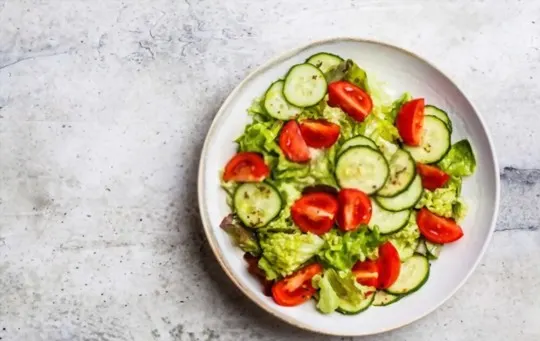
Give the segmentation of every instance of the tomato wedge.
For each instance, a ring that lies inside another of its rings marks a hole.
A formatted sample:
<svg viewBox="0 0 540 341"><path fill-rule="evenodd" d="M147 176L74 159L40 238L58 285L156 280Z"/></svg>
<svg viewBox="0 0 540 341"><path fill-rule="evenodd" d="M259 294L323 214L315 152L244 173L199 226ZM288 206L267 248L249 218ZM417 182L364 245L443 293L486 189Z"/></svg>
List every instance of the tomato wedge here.
<svg viewBox="0 0 540 341"><path fill-rule="evenodd" d="M339 208L337 218L338 224L341 229L345 231L349 231L357 229L362 224L368 224L371 218L372 210L371 202L369 198L364 192L354 189L342 189L338 195Z"/></svg>
<svg viewBox="0 0 540 341"><path fill-rule="evenodd" d="M434 166L417 163L417 171L421 177L422 181L422 186L429 190L434 190L442 187L447 183L450 178L448 174L438 168Z"/></svg>
<svg viewBox="0 0 540 341"><path fill-rule="evenodd" d="M387 242L379 246L379 258L377 259L378 273L378 289L385 289L391 286L397 279L400 273L401 265L399 254L391 242Z"/></svg>
<svg viewBox="0 0 540 341"><path fill-rule="evenodd" d="M350 116L357 121L362 122L370 113L373 107L373 103L370 96L360 88L355 85L345 81L339 81L328 84L328 96L329 94L328 104L333 107L339 107Z"/></svg>
<svg viewBox="0 0 540 341"><path fill-rule="evenodd" d="M459 239L464 235L461 227L452 219L441 217L431 212L427 208L422 208L418 213L416 219L420 232L428 241L440 244L450 243Z"/></svg>
<svg viewBox="0 0 540 341"><path fill-rule="evenodd" d="M259 154L251 152L240 152L235 155L227 164L224 171L223 178L226 181L249 182L259 182L264 180L269 175L270 171L269 167L265 163L263 158Z"/></svg>
<svg viewBox="0 0 540 341"><path fill-rule="evenodd" d="M280 133L279 140L279 144L281 149L287 158L288 159L294 162L302 163L310 160L310 153L307 145L301 133L298 123L292 120L286 123L283 127Z"/></svg>
<svg viewBox="0 0 540 341"><path fill-rule="evenodd" d="M357 282L363 285L377 287L378 285L378 277L379 277L377 261L367 260L363 262L358 262L352 267L352 272L356 278Z"/></svg>
<svg viewBox="0 0 540 341"><path fill-rule="evenodd" d="M327 121L323 119L311 120L305 120L300 123L300 130L303 137L306 143L309 147L318 148L329 148L338 140L340 132L340 126L336 124Z"/></svg>
<svg viewBox="0 0 540 341"><path fill-rule="evenodd" d="M421 143L423 132L424 110L424 101L423 97L418 99L414 99L404 104L401 108L396 119L396 125L402 139L405 144L413 146L419 146Z"/></svg>
<svg viewBox="0 0 540 341"><path fill-rule="evenodd" d="M310 232L319 235L321 235L327 232L332 228L338 209L338 200L332 195L327 193L320 192L314 193L305 194L292 205L291 210L292 219L302 232Z"/></svg>
<svg viewBox="0 0 540 341"><path fill-rule="evenodd" d="M316 275L322 273L323 267L317 263L308 265L289 276L275 283L272 287L272 295L276 303L282 306L295 306L303 303L309 300L316 292L311 283L312 278Z"/></svg>

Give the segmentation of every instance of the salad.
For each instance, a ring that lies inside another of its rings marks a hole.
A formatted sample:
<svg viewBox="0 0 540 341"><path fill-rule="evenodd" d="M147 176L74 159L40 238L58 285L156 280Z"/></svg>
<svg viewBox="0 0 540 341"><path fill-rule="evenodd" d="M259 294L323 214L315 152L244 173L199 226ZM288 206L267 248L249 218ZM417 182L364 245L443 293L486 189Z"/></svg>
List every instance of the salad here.
<svg viewBox="0 0 540 341"><path fill-rule="evenodd" d="M407 93L394 100L383 85L354 62L329 53L317 53L303 63L292 66L285 76L271 84L263 96L255 99L248 111L253 120L236 140L238 151L225 166L221 176L232 213L223 220L221 227L244 253L248 271L261 281L264 292L280 306L296 306L314 299L318 310L326 314L336 311L345 314L356 314L372 306L386 306L418 290L428 280L431 262L438 258L444 244L458 241L464 234L459 224L466 214L467 206L461 195L462 179L475 171L476 161L468 140L451 143L452 122L445 111Z"/></svg>

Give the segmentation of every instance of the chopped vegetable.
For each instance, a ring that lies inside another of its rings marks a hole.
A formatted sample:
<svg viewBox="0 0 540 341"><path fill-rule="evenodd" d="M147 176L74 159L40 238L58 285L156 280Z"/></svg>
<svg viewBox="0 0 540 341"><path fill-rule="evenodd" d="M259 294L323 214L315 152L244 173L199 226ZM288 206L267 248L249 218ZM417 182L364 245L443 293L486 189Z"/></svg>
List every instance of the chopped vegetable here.
<svg viewBox="0 0 540 341"><path fill-rule="evenodd" d="M476 168L476 160L470 144L468 140L462 140L452 145L450 150L442 160L438 164L440 168L449 174L453 176L460 176L458 177L467 176L473 174Z"/></svg>

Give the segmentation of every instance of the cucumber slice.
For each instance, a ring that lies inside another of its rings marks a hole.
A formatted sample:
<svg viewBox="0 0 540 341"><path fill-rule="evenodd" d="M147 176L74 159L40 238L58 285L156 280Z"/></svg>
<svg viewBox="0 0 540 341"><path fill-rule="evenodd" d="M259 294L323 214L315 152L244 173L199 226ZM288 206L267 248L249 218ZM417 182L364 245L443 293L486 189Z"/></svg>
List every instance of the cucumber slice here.
<svg viewBox="0 0 540 341"><path fill-rule="evenodd" d="M388 288L386 290L389 294L400 295L409 294L419 289L428 279L430 270L430 265L427 258L421 255L414 255L406 261L401 264L400 273L396 281Z"/></svg>
<svg viewBox="0 0 540 341"><path fill-rule="evenodd" d="M352 315L357 314L363 311L364 311L371 306L374 300L375 294L373 294L361 301L357 304L352 304L352 303L345 300L340 300L339 306L336 310L341 313L347 315Z"/></svg>
<svg viewBox="0 0 540 341"><path fill-rule="evenodd" d="M405 191L393 197L381 197L377 196L375 199L380 206L386 210L395 212L409 209L415 206L420 199L423 193L423 189L421 179L419 175L416 175L413 181Z"/></svg>
<svg viewBox="0 0 540 341"><path fill-rule="evenodd" d="M395 212L390 211L386 210L379 205L375 200L372 200L372 214L369 225L371 227L377 225L379 229L379 232L383 235L394 233L398 231L407 225L411 212L410 210L406 210Z"/></svg>
<svg viewBox="0 0 540 341"><path fill-rule="evenodd" d="M389 162L390 175L386 183L377 193L378 196L385 197L393 197L401 193L407 189L414 179L416 175L416 164L409 152L400 149L392 156Z"/></svg>
<svg viewBox="0 0 540 341"><path fill-rule="evenodd" d="M431 105L426 105L424 111L425 115L433 116L438 118L444 122L447 126L450 132L450 134L453 130L452 123L447 113L441 109L435 106Z"/></svg>
<svg viewBox="0 0 540 341"><path fill-rule="evenodd" d="M277 189L267 183L245 183L240 185L234 193L233 202L235 211L242 222L248 227L255 228L259 228L266 225L278 215L282 208L282 199Z"/></svg>
<svg viewBox="0 0 540 341"><path fill-rule="evenodd" d="M311 64L306 63L296 65L291 68L285 78L283 92L285 99L290 103L298 107L306 107L314 105L323 99L327 91L327 83L323 74L319 69Z"/></svg>
<svg viewBox="0 0 540 341"><path fill-rule="evenodd" d="M313 55L306 60L305 62L313 65L318 68L324 73L325 73L339 65L343 60L342 58L336 55L329 53L322 52Z"/></svg>
<svg viewBox="0 0 540 341"><path fill-rule="evenodd" d="M391 294L384 291L377 291L374 296L375 296L372 305L375 306L386 306L391 304L399 300L402 297L395 295Z"/></svg>
<svg viewBox="0 0 540 341"><path fill-rule="evenodd" d="M425 243L427 251L427 255L429 259L438 259L439 256L442 249L443 244L438 244L430 242L426 240Z"/></svg>
<svg viewBox="0 0 540 341"><path fill-rule="evenodd" d="M438 118L433 116L424 116L424 131L421 144L420 146L405 146L404 148L411 153L412 157L418 162L429 164L438 162L443 158L450 149L451 144L450 139L450 131L444 122Z"/></svg>
<svg viewBox="0 0 540 341"><path fill-rule="evenodd" d="M273 117L280 120L288 120L294 118L303 111L302 109L295 106L287 102L283 94L284 80L278 80L270 85L264 96L264 107L268 114Z"/></svg>
<svg viewBox="0 0 540 341"><path fill-rule="evenodd" d="M427 256L428 253L426 245L425 240L421 239L419 239L417 246L415 250L415 253L425 256Z"/></svg>
<svg viewBox="0 0 540 341"><path fill-rule="evenodd" d="M374 141L362 135L358 135L358 136L353 137L348 140L342 145L337 154L338 156L345 151L350 148L356 146L367 146L377 150L378 148Z"/></svg>
<svg viewBox="0 0 540 341"><path fill-rule="evenodd" d="M367 194L372 194L381 188L384 184L389 174L389 170L387 162L383 155L378 151L366 146L356 146L348 149L339 156L336 164L335 173L340 187L345 188L351 188L360 190Z"/></svg>

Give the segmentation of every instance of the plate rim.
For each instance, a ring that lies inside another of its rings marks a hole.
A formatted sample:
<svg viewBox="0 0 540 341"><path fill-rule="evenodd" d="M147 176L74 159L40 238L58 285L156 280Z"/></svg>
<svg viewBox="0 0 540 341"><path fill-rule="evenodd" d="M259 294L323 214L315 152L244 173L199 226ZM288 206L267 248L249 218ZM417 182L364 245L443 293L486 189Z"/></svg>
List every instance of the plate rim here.
<svg viewBox="0 0 540 341"><path fill-rule="evenodd" d="M199 161L197 186L199 211L205 234L215 257L223 270L232 282L253 302L263 310L284 322L304 330L325 335L344 336L363 336L374 335L397 329L410 324L423 318L432 313L451 298L461 288L474 272L483 258L493 236L497 221L500 202L500 176L499 165L490 131L478 109L452 79L431 62L413 52L399 46L378 40L358 37L342 36L315 40L276 55L249 72L231 92L223 102L213 119L205 138ZM410 319L403 323L384 329L368 333L358 333L336 332L320 329L315 326L297 321L290 320L288 315L266 307L260 299L250 289L239 282L224 260L225 256L212 233L212 228L208 214L204 177L204 172L210 141L217 128L217 123L224 114L225 109L244 85L258 74L307 49L321 45L338 42L347 42L351 42L375 44L390 48L409 55L420 60L438 72L450 83L472 108L486 135L491 156L493 161L495 180L495 203L488 234L476 259L461 282L451 291L423 314Z"/></svg>

